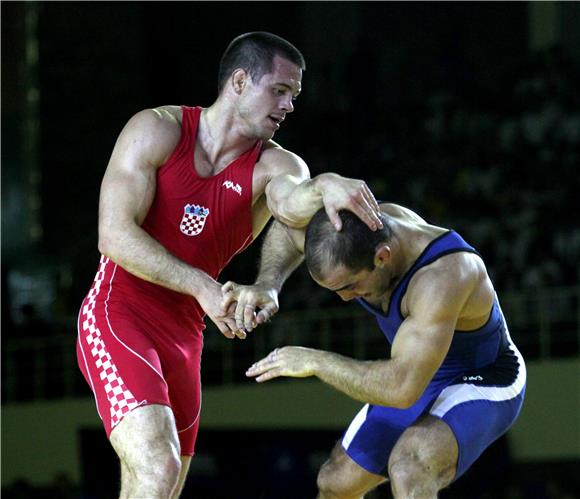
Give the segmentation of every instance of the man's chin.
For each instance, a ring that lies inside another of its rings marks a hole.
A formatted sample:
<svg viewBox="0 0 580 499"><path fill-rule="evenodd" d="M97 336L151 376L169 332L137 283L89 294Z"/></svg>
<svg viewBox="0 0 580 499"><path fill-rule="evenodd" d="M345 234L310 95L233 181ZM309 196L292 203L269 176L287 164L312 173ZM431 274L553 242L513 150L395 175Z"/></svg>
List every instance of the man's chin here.
<svg viewBox="0 0 580 499"><path fill-rule="evenodd" d="M275 133L275 131L273 131L267 130L269 131L264 131L264 132L260 138L261 140L266 141L270 140L274 137Z"/></svg>

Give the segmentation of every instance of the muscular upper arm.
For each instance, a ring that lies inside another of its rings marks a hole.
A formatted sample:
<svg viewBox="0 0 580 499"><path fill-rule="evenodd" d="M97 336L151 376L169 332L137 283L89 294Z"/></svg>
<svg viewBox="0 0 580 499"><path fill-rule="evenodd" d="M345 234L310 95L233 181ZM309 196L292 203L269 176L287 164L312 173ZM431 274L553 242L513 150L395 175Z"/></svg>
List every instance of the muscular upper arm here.
<svg viewBox="0 0 580 499"><path fill-rule="evenodd" d="M408 403L412 404L419 398L443 362L448 352L461 310L472 292L474 284L474 277L469 270L454 264L456 254L442 258L450 261L438 262L438 268L426 270L414 278L407 292L406 303L408 314L396 334L391 353L391 358L405 374L405 392L409 397Z"/></svg>
<svg viewBox="0 0 580 499"><path fill-rule="evenodd" d="M269 220L273 213L276 214L276 207L282 200L286 199L292 190L299 184L310 177L307 165L300 157L289 151L282 148L273 142L262 153L254 180L253 192L255 193L252 210L253 216L253 234L256 239Z"/></svg>
<svg viewBox="0 0 580 499"><path fill-rule="evenodd" d="M163 108L156 110L147 110L139 112L131 118L121 132L116 142L101 185L99 208L99 248L104 252L114 239L116 231L126 230L132 225L140 225L145 218L155 195L157 168L167 160L180 138L180 125L175 115Z"/></svg>
<svg viewBox="0 0 580 499"><path fill-rule="evenodd" d="M262 231L270 219L272 215L268 208L266 197L265 195L261 195L253 204L252 209L252 225L253 239L255 240L259 235Z"/></svg>

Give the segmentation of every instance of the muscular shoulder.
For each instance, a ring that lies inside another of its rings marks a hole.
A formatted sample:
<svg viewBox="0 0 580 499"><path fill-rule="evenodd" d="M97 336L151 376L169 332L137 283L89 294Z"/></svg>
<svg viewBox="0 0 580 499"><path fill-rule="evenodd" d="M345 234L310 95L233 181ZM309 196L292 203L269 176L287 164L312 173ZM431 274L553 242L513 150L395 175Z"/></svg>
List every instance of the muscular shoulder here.
<svg viewBox="0 0 580 499"><path fill-rule="evenodd" d="M265 170L270 178L280 175L289 175L302 179L306 179L310 176L308 167L302 158L296 154L282 147L278 144L272 141L268 141L265 145L257 165Z"/></svg>
<svg viewBox="0 0 580 499"><path fill-rule="evenodd" d="M429 309L435 314L445 314L450 313L458 315L463 306L474 291L487 277L486 269L480 257L472 253L464 252L457 252L442 257L417 271L411 280L405 298L407 311Z"/></svg>
<svg viewBox="0 0 580 499"><path fill-rule="evenodd" d="M181 109L177 106L163 106L156 108L142 110L131 117L124 128L119 138L121 144L129 150L134 150L137 154L145 156L151 164L160 165L166 161L177 145L181 136Z"/></svg>

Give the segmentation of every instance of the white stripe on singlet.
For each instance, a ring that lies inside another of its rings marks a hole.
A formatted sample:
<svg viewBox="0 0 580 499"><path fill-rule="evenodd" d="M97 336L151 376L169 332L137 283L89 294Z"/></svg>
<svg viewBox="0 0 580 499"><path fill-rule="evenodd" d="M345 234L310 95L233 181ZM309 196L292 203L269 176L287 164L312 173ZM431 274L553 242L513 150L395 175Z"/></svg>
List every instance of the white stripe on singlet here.
<svg viewBox="0 0 580 499"><path fill-rule="evenodd" d="M510 400L518 396L523 390L526 380L526 367L520 352L515 346L511 339L504 319L505 330L510 350L513 352L518 362L518 373L516 378L513 383L507 386L483 386L465 383L449 386L442 391L429 412L434 416L441 417L454 407L465 402L477 400L486 400L494 402L498 402Z"/></svg>
<svg viewBox="0 0 580 499"><path fill-rule="evenodd" d="M369 404L366 404L359 412L355 417L351 423L342 440L342 445L344 449L348 449L353 439L360 428L367 418L367 414L369 409Z"/></svg>

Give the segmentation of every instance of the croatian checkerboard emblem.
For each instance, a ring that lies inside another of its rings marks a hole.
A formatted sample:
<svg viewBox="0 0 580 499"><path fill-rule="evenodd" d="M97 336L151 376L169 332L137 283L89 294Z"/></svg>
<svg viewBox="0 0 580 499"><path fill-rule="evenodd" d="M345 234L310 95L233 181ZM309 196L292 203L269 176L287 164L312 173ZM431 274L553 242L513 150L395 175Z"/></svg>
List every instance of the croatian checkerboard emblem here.
<svg viewBox="0 0 580 499"><path fill-rule="evenodd" d="M186 204L184 207L184 214L180 224L180 228L181 232L188 236L195 236L201 233L204 227L207 218L209 214L209 209L199 205Z"/></svg>

